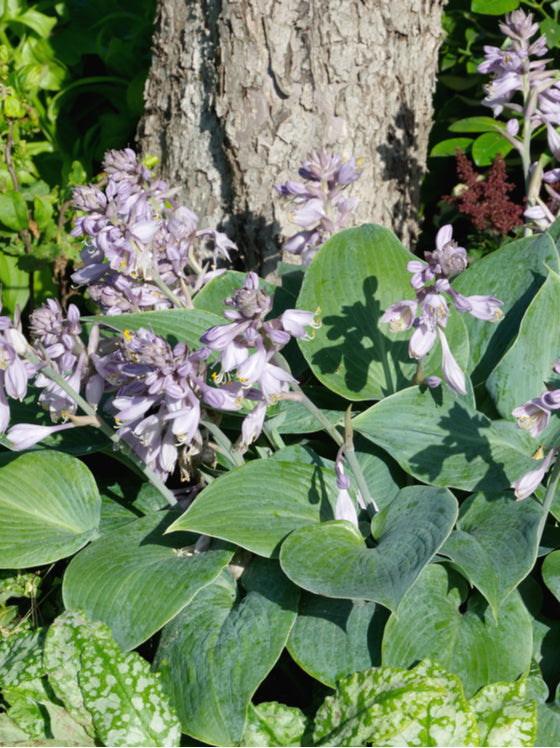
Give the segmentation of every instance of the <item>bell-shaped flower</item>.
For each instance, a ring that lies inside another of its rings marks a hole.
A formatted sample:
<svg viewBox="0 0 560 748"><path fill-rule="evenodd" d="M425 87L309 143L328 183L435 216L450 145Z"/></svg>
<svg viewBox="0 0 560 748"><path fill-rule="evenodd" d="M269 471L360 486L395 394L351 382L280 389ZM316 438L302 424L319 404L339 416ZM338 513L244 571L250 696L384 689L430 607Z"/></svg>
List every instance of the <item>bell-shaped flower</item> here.
<svg viewBox="0 0 560 748"><path fill-rule="evenodd" d="M466 396L465 376L463 372L452 355L444 332L438 326L438 332L442 350L442 370L443 376L448 385L457 393Z"/></svg>
<svg viewBox="0 0 560 748"><path fill-rule="evenodd" d="M283 328L292 336L304 340L309 340L313 337L314 333L309 334L305 328L309 327L317 329L321 326L321 320L316 318L320 311L319 307L315 312L311 312L303 310L288 309L281 315L280 320Z"/></svg>
<svg viewBox="0 0 560 748"><path fill-rule="evenodd" d="M543 480L545 474L551 463L553 458L557 450L556 448L550 451L537 469L528 472L516 481L511 484L511 487L515 489L515 496L518 501L526 498L532 494Z"/></svg>
<svg viewBox="0 0 560 748"><path fill-rule="evenodd" d="M389 323L390 332L394 333L403 331L409 329L412 325L416 316L418 306L418 302L415 298L414 300L404 300L395 303L388 308L382 316L380 321L384 323Z"/></svg>
<svg viewBox="0 0 560 748"><path fill-rule="evenodd" d="M355 505L349 493L350 483L349 478L345 475L342 463L342 459L337 459L335 465L335 469L337 477L337 482L338 492L334 515L335 520L345 520L351 522L354 526L358 527L358 518Z"/></svg>
<svg viewBox="0 0 560 748"><path fill-rule="evenodd" d="M236 448L242 455L246 452L250 444L258 438L262 430L266 413L266 402L262 399L255 407L244 419L241 428L241 434L236 444Z"/></svg>
<svg viewBox="0 0 560 748"><path fill-rule="evenodd" d="M63 424L50 426L46 426L34 424L17 424L10 428L6 435L11 447L15 450L19 451L31 448L47 437L55 433L71 428L75 427L74 423L68 422Z"/></svg>

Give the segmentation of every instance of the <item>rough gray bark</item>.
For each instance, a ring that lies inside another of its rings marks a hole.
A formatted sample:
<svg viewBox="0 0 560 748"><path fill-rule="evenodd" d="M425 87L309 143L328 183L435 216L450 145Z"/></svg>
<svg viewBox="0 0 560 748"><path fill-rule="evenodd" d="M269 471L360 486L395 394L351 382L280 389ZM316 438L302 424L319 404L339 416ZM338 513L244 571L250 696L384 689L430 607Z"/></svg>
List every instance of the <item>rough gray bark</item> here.
<svg viewBox="0 0 560 748"><path fill-rule="evenodd" d="M297 231L288 221L290 207L277 197L272 185L295 177L303 157L315 147L326 146L342 155L365 159L362 177L350 189L361 198L354 223L378 222L392 229L410 247L418 233L419 188L426 161L444 0L159 0L151 70L145 89L145 114L137 133L142 152L160 156L164 179L181 187L183 201L200 215L203 225L223 227L243 250L248 265L265 273L273 269L279 256L279 235L286 237Z"/></svg>

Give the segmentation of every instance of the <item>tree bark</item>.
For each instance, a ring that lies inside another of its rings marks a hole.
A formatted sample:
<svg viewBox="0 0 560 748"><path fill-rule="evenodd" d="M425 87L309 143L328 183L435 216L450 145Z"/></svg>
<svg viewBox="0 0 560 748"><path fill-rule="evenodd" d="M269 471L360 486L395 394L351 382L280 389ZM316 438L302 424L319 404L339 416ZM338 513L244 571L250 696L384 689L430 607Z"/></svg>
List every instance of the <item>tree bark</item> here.
<svg viewBox="0 0 560 748"><path fill-rule="evenodd" d="M421 181L425 168L441 31L442 8L446 0L159 0L151 71L145 87L145 113L137 132L141 152L159 156L163 177L172 185L181 186L181 199L201 217L201 225L223 228L239 245L248 267L265 274L271 272L280 256L281 240L297 231L289 221L290 207L276 195L272 185L296 178L302 159L315 147L324 146L344 156L364 159L363 174L348 192L361 198L353 223L374 222L390 227L411 249L419 230L418 213Z"/></svg>

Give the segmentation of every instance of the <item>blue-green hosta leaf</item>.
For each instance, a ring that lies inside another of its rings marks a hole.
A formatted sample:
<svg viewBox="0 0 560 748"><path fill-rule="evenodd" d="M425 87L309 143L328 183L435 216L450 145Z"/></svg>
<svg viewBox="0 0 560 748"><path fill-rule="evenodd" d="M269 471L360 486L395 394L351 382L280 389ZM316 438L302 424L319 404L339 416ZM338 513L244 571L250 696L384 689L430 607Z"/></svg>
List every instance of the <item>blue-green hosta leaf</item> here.
<svg viewBox="0 0 560 748"><path fill-rule="evenodd" d="M203 589L187 607L164 628L154 663L161 675L165 688L177 710L184 731L201 741L215 745L243 745L247 710L253 693L272 668L285 645L297 613L298 591L280 571L277 561L256 557L243 575L242 582L247 594L242 598L231 573L226 570L210 585Z"/></svg>
<svg viewBox="0 0 560 748"><path fill-rule="evenodd" d="M134 330L141 328L152 328L155 333L164 337L172 346L178 343L188 343L191 348L200 347L200 337L208 329L213 326L228 323L222 315L199 309L172 309L146 312L125 314L114 316L110 315L85 317L84 322L101 324L121 332L127 329Z"/></svg>
<svg viewBox="0 0 560 748"><path fill-rule="evenodd" d="M285 537L295 529L333 519L338 490L334 473L316 466L262 459L252 461L223 475L203 490L185 513L169 527L168 531L185 530L197 532L230 541L260 555L270 557L278 554L279 546Z"/></svg>
<svg viewBox="0 0 560 748"><path fill-rule="evenodd" d="M482 686L495 681L513 681L529 668L532 655L532 636L531 619L518 593L514 590L502 605L497 625L486 601L476 592L471 593L463 613L464 600L458 588L441 565L430 565L424 570L419 579L401 601L397 614L392 614L386 626L382 647L383 663L393 667L408 667L425 658L436 658L443 667L457 674L462 682L465 694L469 698Z"/></svg>
<svg viewBox="0 0 560 748"><path fill-rule="evenodd" d="M490 604L497 621L501 604L531 570L536 560L539 542L539 526L542 516L542 507L534 498L517 503L512 496L476 494L467 498L461 506L457 530L452 532L439 553L452 559L469 581L480 590Z"/></svg>
<svg viewBox="0 0 560 748"><path fill-rule="evenodd" d="M257 705L249 705L246 727L242 742L244 746L261 746L265 748L275 746L285 747L309 745L311 740L312 726L309 720L299 708L275 702L264 702Z"/></svg>
<svg viewBox="0 0 560 748"><path fill-rule="evenodd" d="M103 536L71 561L64 576L62 591L66 608L82 608L92 620L102 620L110 627L116 640L123 649L132 649L150 637L182 609L197 594L200 589L214 580L232 557L234 549L216 541L205 553L193 554L191 549L198 537L191 534L175 533L169 536L164 535L166 528L177 514L159 512L136 520Z"/></svg>
<svg viewBox="0 0 560 748"><path fill-rule="evenodd" d="M313 593L337 598L372 600L394 610L407 590L413 585L424 566L428 564L450 533L457 516L457 501L449 491L425 486L412 486L401 490L388 507L380 512L372 521L372 534L376 541L376 548L368 548L359 530L349 523L338 521L313 525L296 530L284 541L280 553L280 562L284 571L296 584Z"/></svg>
<svg viewBox="0 0 560 748"><path fill-rule="evenodd" d="M542 568L542 576L546 585L558 600L560 600L560 550L556 550L549 554L544 560Z"/></svg>
<svg viewBox="0 0 560 748"><path fill-rule="evenodd" d="M547 266L558 271L559 261L556 243L560 229L559 221L547 233L514 241L487 255L470 266L453 281L454 288L464 295L491 294L503 301L502 312L504 317L497 325L475 318L468 314L461 315L468 331L470 344L470 368L474 385L484 383L517 334L524 312L548 275Z"/></svg>
<svg viewBox="0 0 560 748"><path fill-rule="evenodd" d="M476 716L481 745L502 747L509 746L533 746L535 741L537 726L537 710L535 701L526 699L525 694L525 684L524 680L512 683L493 683L480 689L475 696L470 699L469 704Z"/></svg>
<svg viewBox="0 0 560 748"><path fill-rule="evenodd" d="M80 549L98 534L101 500L94 478L86 466L77 459L58 452L30 452L16 456L3 454L0 461L0 568L20 568L46 564L71 555Z"/></svg>
<svg viewBox="0 0 560 748"><path fill-rule="evenodd" d="M504 430L494 426L490 420L445 388L434 390L413 387L402 391L376 404L353 419L354 429L384 449L407 471L423 482L439 486L453 487L471 491L475 490L502 491L525 472L536 468L526 451L522 451L513 424L511 430L511 438L506 439Z"/></svg>
<svg viewBox="0 0 560 748"><path fill-rule="evenodd" d="M446 700L446 689L430 678L413 670L408 671L389 667L380 667L352 674L339 683L335 694L327 698L317 712L315 720L314 740L321 745L350 746L371 744L386 745L390 739L404 730L416 719L436 704L443 704Z"/></svg>
<svg viewBox="0 0 560 748"><path fill-rule="evenodd" d="M300 348L318 379L330 389L351 400L368 400L379 399L409 384L418 363L408 356L409 332L390 334L388 324L380 323L380 318L388 307L398 300L414 298L406 263L416 258L406 250L391 231L378 225L366 225L338 233L323 245L306 272L297 304L299 309L311 310L321 308L322 326L311 341L300 341ZM456 351L459 365L467 364L468 356L468 342L460 315L451 315L447 331L452 350ZM441 355L439 341L427 359L425 367L426 375L440 372Z"/></svg>
<svg viewBox="0 0 560 748"><path fill-rule="evenodd" d="M150 665L136 653L124 653L114 640L108 627L100 621L91 622L79 612L68 611L57 618L58 632L49 641L49 662L55 672L58 667L67 665L73 655L76 663L68 677L56 673L58 691L63 699L69 699L72 681L76 681L82 696L72 695L73 713L82 713L84 708L91 716L95 732L104 745L127 746L149 745L154 746L178 746L180 734L179 724L162 689L159 677L150 671ZM58 647L66 648L66 652L56 653Z"/></svg>
<svg viewBox="0 0 560 748"><path fill-rule="evenodd" d="M381 641L384 627L389 614L386 608L370 601L358 599L344 600L303 592L300 599L298 615L287 645L289 653L302 669L318 680L334 688L339 680L355 672L381 665Z"/></svg>
<svg viewBox="0 0 560 748"><path fill-rule="evenodd" d="M426 677L431 682L445 690L446 696L445 701L436 700L429 704L428 708L417 716L399 735L387 741L387 745L430 746L479 746L479 738L475 716L465 698L460 680L456 675L447 671L435 661L425 660L413 670L417 675Z"/></svg>
<svg viewBox="0 0 560 748"><path fill-rule="evenodd" d="M502 417L513 419L511 413L515 407L534 397L538 397L544 390L544 382L550 380L552 376L551 362L557 360L560 354L560 346L552 320L557 319L560 314L560 277L555 273L551 273L536 295L525 313L518 335L513 344L489 377L487 387Z"/></svg>

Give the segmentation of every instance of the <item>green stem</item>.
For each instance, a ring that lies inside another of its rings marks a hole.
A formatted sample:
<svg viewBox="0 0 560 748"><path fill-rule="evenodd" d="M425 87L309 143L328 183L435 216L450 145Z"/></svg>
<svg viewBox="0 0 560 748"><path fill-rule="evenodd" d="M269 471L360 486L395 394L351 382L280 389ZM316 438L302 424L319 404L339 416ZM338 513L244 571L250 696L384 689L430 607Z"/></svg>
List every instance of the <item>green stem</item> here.
<svg viewBox="0 0 560 748"><path fill-rule="evenodd" d="M81 397L51 365L44 365L34 352L28 351L25 355L34 365L41 365L41 373L53 381L87 414L95 418L96 422L96 427L100 429L123 455L138 468L151 484L155 486L162 494L171 506L177 505L177 499L158 476L149 468L119 436L98 414L94 408Z"/></svg>
<svg viewBox="0 0 560 748"><path fill-rule="evenodd" d="M224 433L216 424L204 418L201 423L212 435L216 444L220 449L222 453L228 456L234 466L238 467L243 465L245 461L242 455L234 449L232 444L228 437Z"/></svg>
<svg viewBox="0 0 560 748"><path fill-rule="evenodd" d="M370 494L369 488L366 481L354 451L353 444L347 444L344 451L362 497L366 505L368 513L372 516L378 512L378 506ZM339 447L345 445L346 440L320 410L303 392L297 383L291 383L291 389L301 397L301 402L304 406L321 424L325 430L333 439Z"/></svg>

